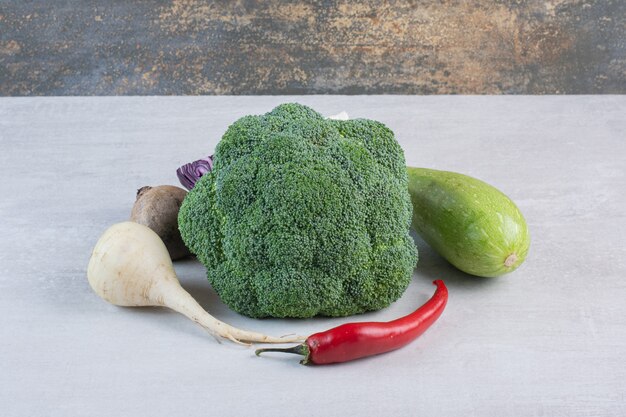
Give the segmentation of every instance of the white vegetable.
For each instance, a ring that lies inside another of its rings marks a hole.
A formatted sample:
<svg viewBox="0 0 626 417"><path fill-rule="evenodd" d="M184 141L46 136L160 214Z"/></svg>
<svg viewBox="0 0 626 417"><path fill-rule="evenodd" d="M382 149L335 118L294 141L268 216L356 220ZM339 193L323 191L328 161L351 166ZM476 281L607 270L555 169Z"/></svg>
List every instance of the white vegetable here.
<svg viewBox="0 0 626 417"><path fill-rule="evenodd" d="M182 288L174 270L169 254L164 244L157 234L148 227L132 222L122 222L112 226L101 236L94 249L89 263L87 273L89 282L94 291L103 299L118 306L164 306L183 314L200 325L215 336L219 336L240 344L244 342L281 343L303 341L303 336L287 336L279 338L235 328L213 317L202 308L189 293Z"/></svg>
<svg viewBox="0 0 626 417"><path fill-rule="evenodd" d="M349 120L349 116L347 112L345 111L343 111L335 115L328 116L328 119L341 120Z"/></svg>

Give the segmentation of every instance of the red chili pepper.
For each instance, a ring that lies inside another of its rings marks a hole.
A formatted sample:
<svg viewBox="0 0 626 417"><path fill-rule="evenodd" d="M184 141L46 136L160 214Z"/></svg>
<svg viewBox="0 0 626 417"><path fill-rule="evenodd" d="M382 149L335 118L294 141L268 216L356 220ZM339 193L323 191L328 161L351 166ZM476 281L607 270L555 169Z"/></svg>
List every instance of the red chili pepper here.
<svg viewBox="0 0 626 417"><path fill-rule="evenodd" d="M444 310L448 297L448 292L443 280L437 280L433 282L437 287L435 293L427 302L411 314L389 322L360 322L344 324L326 331L317 333L308 337L304 343L290 348L275 348L257 349L256 355L266 352L282 352L299 354L304 356L301 364L326 364L342 362L382 353L397 349L406 345L418 337L434 323Z"/></svg>

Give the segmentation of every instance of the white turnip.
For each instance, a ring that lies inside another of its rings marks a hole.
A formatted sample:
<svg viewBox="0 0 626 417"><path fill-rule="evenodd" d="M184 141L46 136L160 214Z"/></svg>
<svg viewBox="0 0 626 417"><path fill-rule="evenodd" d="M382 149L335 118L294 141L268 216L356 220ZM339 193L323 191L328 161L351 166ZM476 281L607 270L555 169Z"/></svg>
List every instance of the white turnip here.
<svg viewBox="0 0 626 417"><path fill-rule="evenodd" d="M215 336L219 336L237 343L250 342L275 343L296 342L304 339L300 336L287 336L279 338L235 328L213 317L200 306L189 293L182 288L175 272L165 245L156 233L147 227L133 222L122 222L112 226L101 236L94 249L88 267L87 273L89 282L94 291L103 299L118 306L164 306L183 314L200 325Z"/></svg>

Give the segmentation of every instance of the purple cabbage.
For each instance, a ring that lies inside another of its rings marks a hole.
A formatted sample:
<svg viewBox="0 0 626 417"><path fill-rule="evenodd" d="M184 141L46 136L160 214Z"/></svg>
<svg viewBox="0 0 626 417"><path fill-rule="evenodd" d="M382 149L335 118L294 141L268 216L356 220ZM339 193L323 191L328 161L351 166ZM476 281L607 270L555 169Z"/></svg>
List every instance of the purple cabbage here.
<svg viewBox="0 0 626 417"><path fill-rule="evenodd" d="M177 169L176 173L180 182L187 190L191 190L199 179L206 173L211 171L213 167L213 154L203 159L200 159L184 165Z"/></svg>

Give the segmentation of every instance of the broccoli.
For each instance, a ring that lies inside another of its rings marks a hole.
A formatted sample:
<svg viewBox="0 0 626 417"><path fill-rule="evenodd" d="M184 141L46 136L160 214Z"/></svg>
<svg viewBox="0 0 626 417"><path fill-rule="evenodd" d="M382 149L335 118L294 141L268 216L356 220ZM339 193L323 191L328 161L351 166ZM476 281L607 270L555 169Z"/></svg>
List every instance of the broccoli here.
<svg viewBox="0 0 626 417"><path fill-rule="evenodd" d="M310 108L299 104L282 104L265 115L243 117L230 126L216 148L212 171L202 176L184 200L179 213L179 227L186 245L206 267L209 281L222 300L233 310L251 317L281 317L344 316L384 308L401 296L409 284L417 259L417 249L409 233L412 211L403 152L390 129L378 122L364 119L344 121L326 119Z"/></svg>

